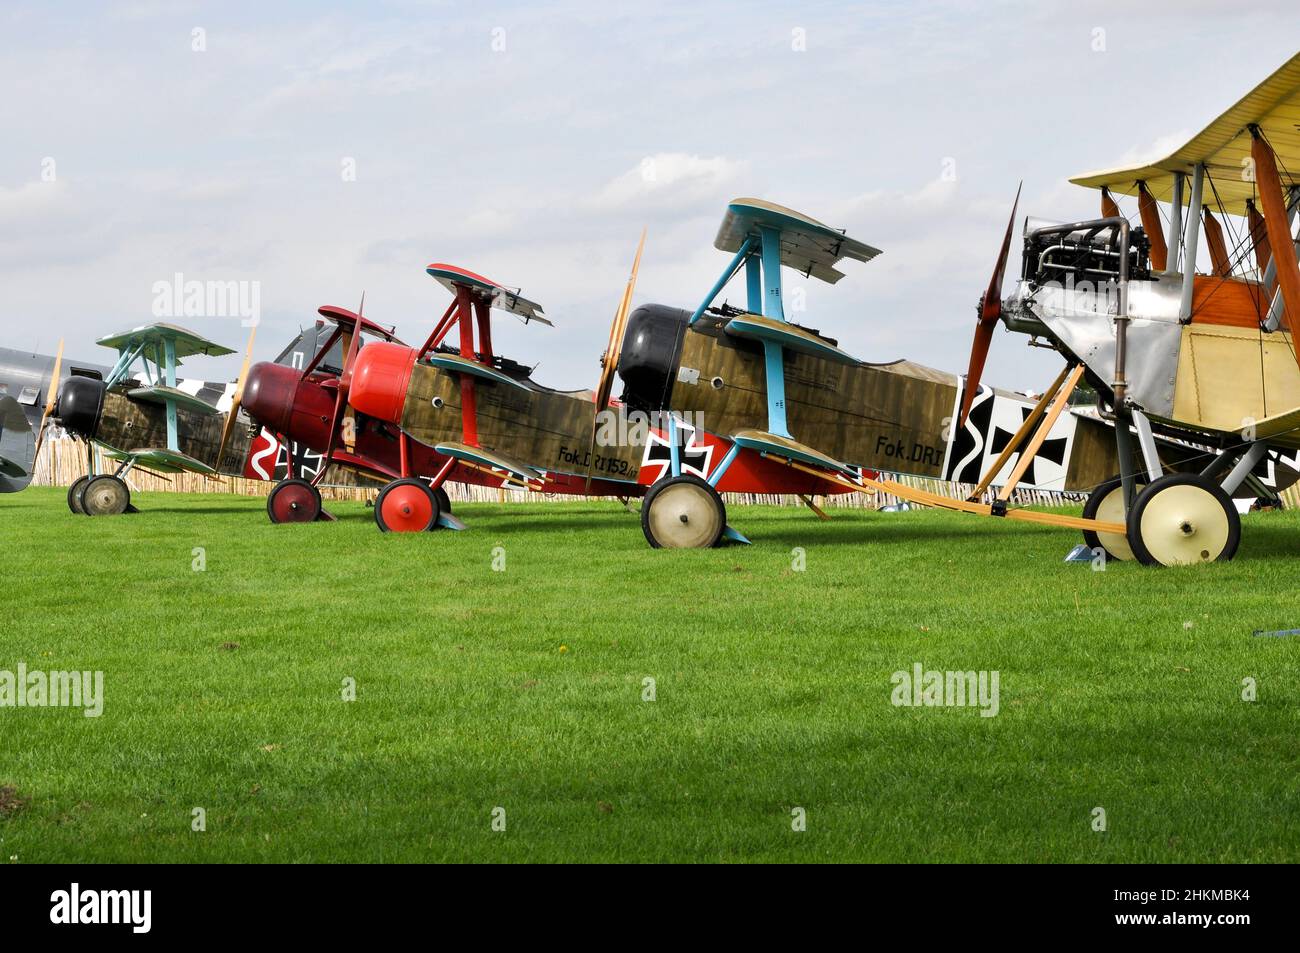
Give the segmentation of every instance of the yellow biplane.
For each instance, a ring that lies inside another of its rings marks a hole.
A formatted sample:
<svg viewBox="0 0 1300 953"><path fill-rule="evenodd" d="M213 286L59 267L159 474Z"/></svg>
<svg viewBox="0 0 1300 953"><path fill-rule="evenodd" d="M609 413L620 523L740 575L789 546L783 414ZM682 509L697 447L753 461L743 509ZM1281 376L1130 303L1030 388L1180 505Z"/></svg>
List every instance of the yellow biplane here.
<svg viewBox="0 0 1300 953"><path fill-rule="evenodd" d="M997 322L1057 350L1099 392L1104 414L1116 422L1121 474L1092 491L1084 517L1124 525L1126 532L1085 532L1085 537L1113 557L1167 565L1231 559L1240 539L1240 517L1230 498L1247 480L1292 475L1300 460L1300 361L1291 330L1300 319L1300 273L1294 229L1300 198L1300 54L1296 55L1182 147L1155 162L1075 177L1072 183L1100 190L1101 219L1062 224L1026 219L1020 283L1006 302L993 285L981 303L966 390L974 392ZM1201 461L1189 471L1185 454L1175 473L1161 457L1157 436L1198 448ZM1130 225L1117 200L1135 196L1140 225Z"/></svg>

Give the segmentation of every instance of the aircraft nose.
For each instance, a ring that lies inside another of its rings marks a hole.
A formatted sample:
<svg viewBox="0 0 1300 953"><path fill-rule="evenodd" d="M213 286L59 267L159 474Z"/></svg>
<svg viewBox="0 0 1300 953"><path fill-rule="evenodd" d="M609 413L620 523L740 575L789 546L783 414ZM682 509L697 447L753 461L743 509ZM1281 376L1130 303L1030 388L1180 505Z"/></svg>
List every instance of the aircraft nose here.
<svg viewBox="0 0 1300 953"><path fill-rule="evenodd" d="M299 376L295 369L270 362L259 362L249 369L244 385L241 406L253 419L274 432L283 433L288 432Z"/></svg>
<svg viewBox="0 0 1300 953"><path fill-rule="evenodd" d="M61 386L57 400L55 412L62 425L68 432L85 439L93 439L97 432L102 413L104 398L107 388L101 380L82 376L72 376Z"/></svg>

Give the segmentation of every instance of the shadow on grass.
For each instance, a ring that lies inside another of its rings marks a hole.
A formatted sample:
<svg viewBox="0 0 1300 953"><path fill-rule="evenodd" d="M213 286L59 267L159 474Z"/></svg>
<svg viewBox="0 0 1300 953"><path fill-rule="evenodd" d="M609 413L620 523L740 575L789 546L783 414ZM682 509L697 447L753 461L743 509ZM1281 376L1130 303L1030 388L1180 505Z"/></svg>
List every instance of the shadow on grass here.
<svg viewBox="0 0 1300 953"><path fill-rule="evenodd" d="M1234 561L1257 561L1300 556L1300 523L1290 519L1285 522L1272 522L1275 514L1264 514L1243 525L1240 547Z"/></svg>
<svg viewBox="0 0 1300 953"><path fill-rule="evenodd" d="M1000 539L1017 540L1043 535L1045 530L1024 524L1001 522L994 527L988 525L988 518L964 518L955 515L951 520L936 521L923 523L891 519L861 519L835 524L835 519L824 522L813 519L794 526L787 520L763 522L755 519L747 529L744 521L731 520L732 525L751 539L755 544L771 542L794 545L806 545L812 542L819 546L880 544L933 543L969 539L997 534ZM1077 533L1070 530L1057 530L1063 537L1077 543Z"/></svg>

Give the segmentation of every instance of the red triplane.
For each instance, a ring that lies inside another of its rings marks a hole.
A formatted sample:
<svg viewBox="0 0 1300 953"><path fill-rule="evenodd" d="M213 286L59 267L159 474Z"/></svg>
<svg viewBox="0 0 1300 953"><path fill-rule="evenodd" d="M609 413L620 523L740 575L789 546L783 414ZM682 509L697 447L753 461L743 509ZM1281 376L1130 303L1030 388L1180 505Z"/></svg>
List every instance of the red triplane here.
<svg viewBox="0 0 1300 953"><path fill-rule="evenodd" d="M324 460L315 478L281 480L268 496L268 512L273 522L302 522L326 518L318 487L330 464L389 481L379 493L374 509L376 522L383 531L425 531L439 526L461 529L443 485L448 481L494 487L509 486L540 492L629 498L643 494L634 472L611 472L589 480L587 472L554 471L536 466L540 450L560 443L568 454L580 454L590 420L591 391L559 392L532 382L529 369L494 352L491 339L491 311L502 311L528 322L550 323L539 305L498 284L462 268L436 262L425 270L455 296L421 348L407 347L388 330L357 313L333 306L321 307L320 314L336 324L334 335L302 371L271 363L254 364L237 392L237 402L257 423L293 442L321 453ZM412 415L432 418L439 424L439 439L417 440L402 425L398 404L413 379L427 375L435 381ZM336 374L320 369L320 358L338 341L343 343L342 371ZM502 430L509 430L512 445L527 442L521 459L500 447ZM569 419L582 422L568 433L559 428ZM454 347L446 342L458 331Z"/></svg>

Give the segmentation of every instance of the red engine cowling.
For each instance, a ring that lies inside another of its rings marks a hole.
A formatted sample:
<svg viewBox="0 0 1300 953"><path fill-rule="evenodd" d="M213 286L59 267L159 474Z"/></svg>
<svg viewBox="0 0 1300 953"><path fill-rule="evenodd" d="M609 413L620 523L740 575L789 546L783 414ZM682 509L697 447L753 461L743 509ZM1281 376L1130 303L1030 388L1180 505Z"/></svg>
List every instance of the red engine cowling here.
<svg viewBox="0 0 1300 953"><path fill-rule="evenodd" d="M262 361L250 368L244 387L242 406L248 414L269 430L310 447L324 447L327 442L336 400L336 378L314 375L303 381L295 368Z"/></svg>
<svg viewBox="0 0 1300 953"><path fill-rule="evenodd" d="M373 342L360 350L355 361L348 401L358 412L385 422L400 425L416 355L415 349L391 342Z"/></svg>

